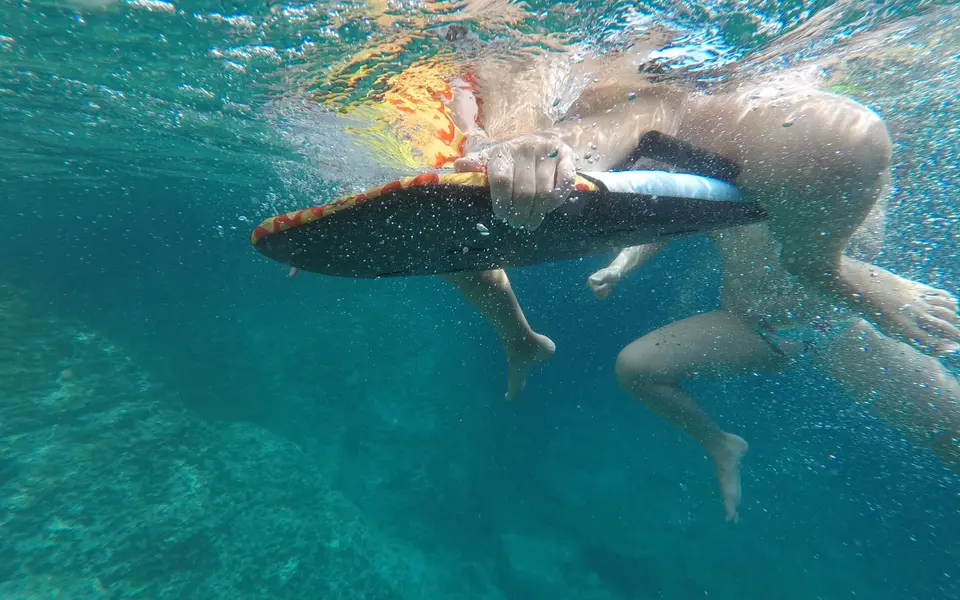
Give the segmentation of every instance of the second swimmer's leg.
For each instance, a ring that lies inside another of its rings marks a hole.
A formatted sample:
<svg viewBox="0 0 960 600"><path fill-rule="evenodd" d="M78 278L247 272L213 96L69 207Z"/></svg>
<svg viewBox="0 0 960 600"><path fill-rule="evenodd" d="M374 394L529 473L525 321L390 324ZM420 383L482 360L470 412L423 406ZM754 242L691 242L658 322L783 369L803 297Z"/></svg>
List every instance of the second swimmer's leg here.
<svg viewBox="0 0 960 600"><path fill-rule="evenodd" d="M480 272L457 273L444 276L494 327L498 333L507 355L508 365L508 384L507 399L513 399L524 389L527 377L538 364L552 357L555 351L555 345L549 338L533 331L526 318L513 291L506 273L500 269Z"/></svg>

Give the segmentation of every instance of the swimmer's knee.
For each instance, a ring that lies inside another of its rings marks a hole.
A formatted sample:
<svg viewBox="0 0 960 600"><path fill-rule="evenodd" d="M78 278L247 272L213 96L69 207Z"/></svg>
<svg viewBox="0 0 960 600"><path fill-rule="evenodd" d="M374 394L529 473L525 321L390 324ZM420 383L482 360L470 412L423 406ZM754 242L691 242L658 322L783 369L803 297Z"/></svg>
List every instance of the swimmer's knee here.
<svg viewBox="0 0 960 600"><path fill-rule="evenodd" d="M863 169L867 172L884 173L891 167L893 146L892 141L885 123L877 114L868 109L864 108L861 118L862 122L860 134L856 136L848 152L853 155L852 159L858 168Z"/></svg>
<svg viewBox="0 0 960 600"><path fill-rule="evenodd" d="M784 160L789 164L802 167L802 163L795 163L797 156L810 156L811 162L819 172L816 178L824 185L836 185L838 179L861 187L889 169L892 161L892 141L886 124L876 112L847 98L839 98L833 95L830 101L821 100L813 103L817 108L809 113L798 108L798 119L788 128L783 130L782 147ZM803 177L810 177L809 170Z"/></svg>
<svg viewBox="0 0 960 600"><path fill-rule="evenodd" d="M642 362L638 362L636 357L627 348L620 352L616 360L615 367L616 378L619 386L625 392L630 393L639 388L643 387L645 382L649 380L649 370L643 368L644 366Z"/></svg>
<svg viewBox="0 0 960 600"><path fill-rule="evenodd" d="M818 168L828 171L820 175L825 183L836 177L859 185L868 184L889 169L892 161L892 142L886 124L876 112L854 101L844 99L831 110L823 110L821 119L809 122L807 126L812 128L809 135L796 140L800 143L808 145L810 139L819 140L823 143Z"/></svg>
<svg viewBox="0 0 960 600"><path fill-rule="evenodd" d="M634 343L623 349L618 355L615 365L615 371L618 384L623 390L629 393L634 393L646 387L659 384L674 383L668 373L646 350L645 345Z"/></svg>

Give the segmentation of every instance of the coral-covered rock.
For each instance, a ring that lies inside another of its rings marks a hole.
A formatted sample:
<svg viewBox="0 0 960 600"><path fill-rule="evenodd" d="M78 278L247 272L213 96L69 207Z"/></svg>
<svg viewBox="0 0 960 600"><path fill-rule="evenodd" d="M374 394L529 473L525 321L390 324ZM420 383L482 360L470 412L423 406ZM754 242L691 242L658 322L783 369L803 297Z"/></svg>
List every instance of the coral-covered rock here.
<svg viewBox="0 0 960 600"><path fill-rule="evenodd" d="M0 596L6 600L134 598L271 598L387 599L411 597L405 548L375 532L351 501L331 488L323 473L294 443L252 425L203 420L179 405L177 396L156 385L123 352L96 333L43 315L7 286L0 286L0 334L7 343L0 346Z"/></svg>

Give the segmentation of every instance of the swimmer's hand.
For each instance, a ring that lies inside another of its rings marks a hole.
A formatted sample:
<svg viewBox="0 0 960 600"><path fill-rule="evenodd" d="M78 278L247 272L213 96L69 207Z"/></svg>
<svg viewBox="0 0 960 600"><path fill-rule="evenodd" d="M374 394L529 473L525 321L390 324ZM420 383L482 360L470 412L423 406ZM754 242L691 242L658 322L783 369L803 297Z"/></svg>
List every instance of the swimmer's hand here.
<svg viewBox="0 0 960 600"><path fill-rule="evenodd" d="M460 172L486 171L491 192L494 215L509 225L534 230L539 227L546 215L561 206L569 197L575 182L575 154L572 148L557 135L543 133L523 136L493 145L456 161L453 167Z"/></svg>
<svg viewBox="0 0 960 600"><path fill-rule="evenodd" d="M664 247L666 243L650 243L642 245L624 248L608 266L592 274L588 279L587 283L598 299L602 300L608 297L616 285L623 279L625 275L643 264L657 254Z"/></svg>
<svg viewBox="0 0 960 600"><path fill-rule="evenodd" d="M609 296L613 289L619 282L623 274L621 269L613 266L608 266L593 273L588 279L588 285L598 299L601 300L605 299Z"/></svg>

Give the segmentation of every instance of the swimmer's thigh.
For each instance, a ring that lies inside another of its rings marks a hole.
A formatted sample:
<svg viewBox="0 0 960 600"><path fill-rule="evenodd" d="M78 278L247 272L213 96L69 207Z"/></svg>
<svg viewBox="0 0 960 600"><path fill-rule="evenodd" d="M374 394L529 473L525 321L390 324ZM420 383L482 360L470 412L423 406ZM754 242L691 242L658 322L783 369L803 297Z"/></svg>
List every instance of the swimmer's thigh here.
<svg viewBox="0 0 960 600"><path fill-rule="evenodd" d="M885 192L889 179L891 144L885 124L873 111L849 99L829 93L807 90L784 95L776 100L763 103L755 110L744 110L737 133L741 149L742 172L738 182L743 190L757 199L767 211L771 229L783 246L784 265L793 272L806 266L816 269L833 266L852 236Z"/></svg>
<svg viewBox="0 0 960 600"><path fill-rule="evenodd" d="M774 352L758 333L737 317L726 311L716 311L697 315L671 323L639 338L621 351L616 364L618 381L627 389L638 383L653 382L670 383L706 375L735 375L744 373L777 371L786 366L786 360Z"/></svg>

